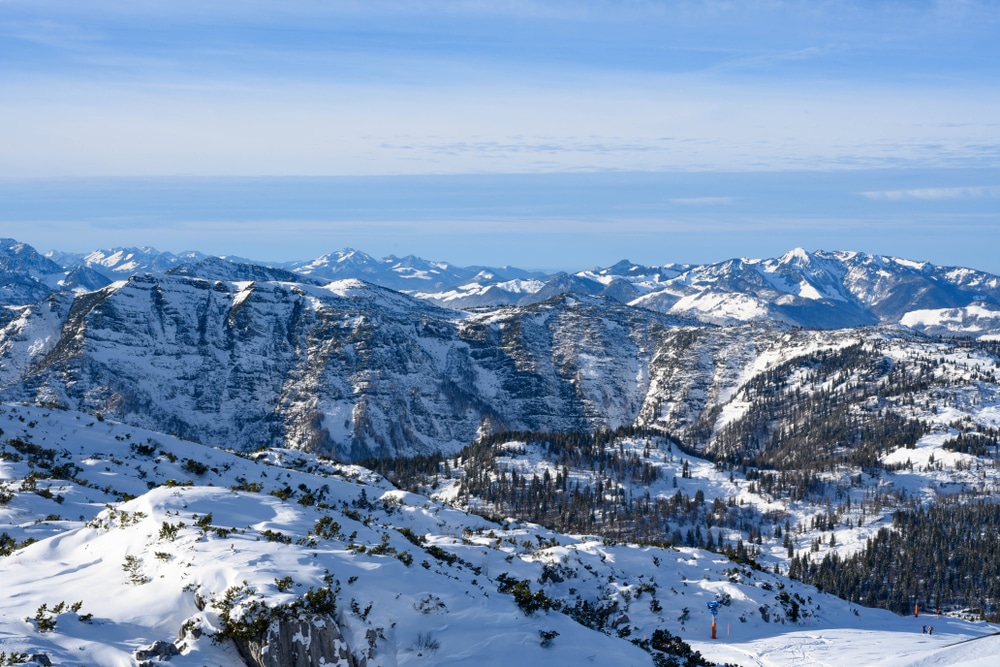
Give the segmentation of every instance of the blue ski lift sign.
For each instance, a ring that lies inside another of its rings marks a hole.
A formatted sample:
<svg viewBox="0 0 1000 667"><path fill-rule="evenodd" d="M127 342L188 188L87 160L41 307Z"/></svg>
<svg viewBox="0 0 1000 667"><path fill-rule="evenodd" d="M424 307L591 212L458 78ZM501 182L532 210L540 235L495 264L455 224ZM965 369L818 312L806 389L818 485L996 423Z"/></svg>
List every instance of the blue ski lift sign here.
<svg viewBox="0 0 1000 667"><path fill-rule="evenodd" d="M710 601L706 603L710 613L714 616L718 615L719 610L719 601Z"/></svg>

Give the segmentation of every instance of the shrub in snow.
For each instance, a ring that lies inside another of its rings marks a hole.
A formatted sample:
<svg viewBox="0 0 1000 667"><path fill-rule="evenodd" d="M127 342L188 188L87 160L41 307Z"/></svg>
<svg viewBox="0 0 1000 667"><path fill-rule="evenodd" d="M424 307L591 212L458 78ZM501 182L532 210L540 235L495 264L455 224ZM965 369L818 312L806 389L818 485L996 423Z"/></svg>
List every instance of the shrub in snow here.
<svg viewBox="0 0 1000 667"><path fill-rule="evenodd" d="M142 560L134 555L127 555L123 563L122 568L128 576L130 583L137 586L147 583L149 579L142 571Z"/></svg>
<svg viewBox="0 0 1000 667"><path fill-rule="evenodd" d="M417 639L414 645L414 649L419 657L427 653L432 653L440 649L440 642L436 639L429 633L418 633Z"/></svg>
<svg viewBox="0 0 1000 667"><path fill-rule="evenodd" d="M541 646L546 648L550 646L555 638L560 634L554 630L549 631L539 630L539 634L541 641Z"/></svg>

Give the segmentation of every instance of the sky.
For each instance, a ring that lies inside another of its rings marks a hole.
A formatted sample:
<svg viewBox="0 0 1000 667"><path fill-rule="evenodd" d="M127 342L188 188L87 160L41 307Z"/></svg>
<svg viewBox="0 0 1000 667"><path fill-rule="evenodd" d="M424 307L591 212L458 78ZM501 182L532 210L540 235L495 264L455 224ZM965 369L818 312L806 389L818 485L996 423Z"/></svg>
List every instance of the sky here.
<svg viewBox="0 0 1000 667"><path fill-rule="evenodd" d="M610 265L624 257L647 265L777 256L792 248L857 250L1000 272L1000 0L794 1L511 0L219 1L0 0L0 232L43 250L83 251L120 246L151 246L176 252L191 249L270 261L308 259L349 246L376 256L412 254L449 262L566 270Z"/></svg>

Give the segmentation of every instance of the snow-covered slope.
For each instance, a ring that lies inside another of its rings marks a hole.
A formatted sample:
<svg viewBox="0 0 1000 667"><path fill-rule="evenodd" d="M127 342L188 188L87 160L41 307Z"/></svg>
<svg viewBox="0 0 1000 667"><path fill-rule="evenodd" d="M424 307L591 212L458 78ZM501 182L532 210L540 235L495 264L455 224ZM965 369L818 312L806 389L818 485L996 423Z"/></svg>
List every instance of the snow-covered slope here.
<svg viewBox="0 0 1000 667"><path fill-rule="evenodd" d="M171 658L171 665L242 664L232 645L214 643L226 625L223 613L229 611L234 624L255 600L270 608L293 604L310 591L328 591L330 604L307 606L301 617L334 623L350 653L371 665L500 663L498 656L533 663L545 659L539 631L559 633L553 652L573 662L599 653L621 664L649 664L649 656L634 646L591 630L558 613L525 617L508 595L499 595L488 570L529 574L541 568L518 547L499 548L484 536L472 540L455 537L487 525L482 520L394 489L365 471L281 451L245 458L77 414L12 406L2 409L7 434L18 433L17 444L5 446L0 468L6 492L1 529L15 540L42 539L0 560L6 595L0 605L0 651L47 654L54 664L134 664L135 651L156 641L178 644L184 654ZM532 530L489 527L533 540ZM232 610L225 608L227 591L238 602Z"/></svg>
<svg viewBox="0 0 1000 667"><path fill-rule="evenodd" d="M954 308L914 310L906 313L900 320L900 324L911 329L932 335L962 335L994 340L1000 338L1000 308L989 308L977 303L965 307Z"/></svg>
<svg viewBox="0 0 1000 667"><path fill-rule="evenodd" d="M697 549L642 547L584 536L565 535L515 521L492 522L418 495L399 491L363 469L281 449L241 456L75 412L6 404L0 410L5 442L0 449L0 530L6 555L0 558L0 652L40 664L133 665L160 655L174 665L241 665L272 629L270 655L298 651L307 665L333 662L329 651L344 657L341 664L390 665L447 664L575 664L652 665L689 644L710 660L745 665L836 664L923 664L956 656L982 660L992 639L951 646L990 633L992 627L949 618L913 619L855 606L804 586ZM718 640L710 639L709 601L720 601ZM934 636L920 634L920 622L935 624Z"/></svg>

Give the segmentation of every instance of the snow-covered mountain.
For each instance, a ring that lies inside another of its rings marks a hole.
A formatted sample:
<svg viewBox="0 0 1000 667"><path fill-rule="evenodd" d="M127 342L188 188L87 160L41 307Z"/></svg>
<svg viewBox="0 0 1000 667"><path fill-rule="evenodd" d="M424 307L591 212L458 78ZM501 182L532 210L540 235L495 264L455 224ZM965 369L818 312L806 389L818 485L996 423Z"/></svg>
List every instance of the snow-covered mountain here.
<svg viewBox="0 0 1000 667"><path fill-rule="evenodd" d="M514 271L508 267L501 269L483 269L465 281L437 290L422 288L411 293L445 307L460 308L513 305L528 305L541 302L555 295L567 292L607 296L622 303L626 303L663 285L667 279L675 277L691 267L687 265L667 265L660 267L646 267L623 260L611 267L586 270L571 274L559 273L552 275L535 274L531 277L509 278ZM403 290L411 286L402 285Z"/></svg>
<svg viewBox="0 0 1000 667"><path fill-rule="evenodd" d="M897 323L911 310L958 308L976 303L1000 307L1000 278L984 272L855 252L809 252L796 248L777 259L736 259L700 266L670 264L658 267L640 266L624 260L609 267L582 271L572 274L530 275L510 269L460 268L410 257L400 260L394 257L377 260L356 251L344 251L294 268L297 272L324 277L357 277L453 308L536 304L560 293L604 295L624 303L724 325L767 320L807 327L827 329Z"/></svg>
<svg viewBox="0 0 1000 667"><path fill-rule="evenodd" d="M232 666L323 665L521 664L696 665L876 664L897 665L950 664L988 665L998 645L991 626L950 617L906 618L839 599L783 577L698 548L641 546L581 535L567 535L515 520L491 521L422 495L400 491L367 470L284 449L238 454L113 422L105 417L41 407L2 404L0 414L6 440L0 447L0 573L5 587L0 602L0 652L7 664ZM706 462L693 461L683 490L743 494ZM664 447L628 442L653 460L674 459ZM712 640L708 601L719 604L717 639ZM455 469L444 478L443 494L469 472ZM920 631L921 623L934 625L933 636Z"/></svg>
<svg viewBox="0 0 1000 667"><path fill-rule="evenodd" d="M148 272L162 272L186 262L194 262L206 258L204 254L192 251L177 255L167 252L161 252L149 247L98 250L85 254L50 251L42 255L26 244L10 239L0 239L0 305L23 305L36 302L55 292L69 290L79 294L100 289L117 280L126 279L133 274Z"/></svg>
<svg viewBox="0 0 1000 667"><path fill-rule="evenodd" d="M50 403L115 415L123 420L213 444L239 447L286 446L329 452L345 458L454 451L474 439L481 429L569 429L627 425L635 421L646 398L648 367L657 351L676 335L677 319L594 297L560 297L533 307L471 315L438 308L418 299L351 279L322 286L276 281L207 280L179 274L145 274L82 296L55 295L35 305L8 310L0 335L0 393L10 399ZM224 262L227 271L240 268Z"/></svg>
<svg viewBox="0 0 1000 667"><path fill-rule="evenodd" d="M311 278L280 268L265 266L249 262L227 258L207 257L194 262L177 264L168 270L167 274L213 281L246 282L263 281L294 283L301 283L311 285L321 285L328 282Z"/></svg>
<svg viewBox="0 0 1000 667"><path fill-rule="evenodd" d="M62 273L62 267L43 256L30 246L8 238L0 238L0 305L12 304L21 305L32 303L40 300L52 292Z"/></svg>
<svg viewBox="0 0 1000 667"><path fill-rule="evenodd" d="M151 247L131 248L120 248L96 250L78 258L77 262L70 262L70 258L63 256L62 261L65 266L72 266L78 263L94 270L113 280L122 280L136 273L155 272L164 272L183 263L196 262L206 258L205 254L193 250L176 254L159 251Z"/></svg>
<svg viewBox="0 0 1000 667"><path fill-rule="evenodd" d="M610 296L555 292L548 300L527 305L465 311L437 307L423 300L357 280L324 282L291 271L215 258L175 265L168 273L140 273L86 293L55 292L37 303L3 309L0 319L0 397L107 413L123 421L211 444L245 449L278 446L329 453L344 459L455 452L482 434L503 431L564 431L641 426L661 427L702 449L714 447L725 416L735 415L751 402L733 402L744 383L801 355L859 345L874 349L896 340L901 349L920 349L927 344L920 335L876 329L798 329L768 321L720 327L623 304ZM834 270L848 260L860 266L896 266L941 280L940 271L877 258L841 255L832 258L793 253L774 263L730 263L715 270L791 285L790 275L809 275L813 291L826 295L820 310L841 299L864 305L846 286L872 283L874 274ZM671 284L733 284L734 279L709 281L703 266L664 280ZM950 279L969 278L967 292L977 285L981 299L993 287L986 274L949 271ZM563 276L569 289L588 280L591 292L605 289L595 277ZM617 269L645 281L650 271L624 264ZM891 366L894 357L875 353L870 363ZM927 380L946 393L954 377ZM995 379L975 389L984 396L995 389ZM883 304L891 298L870 298L868 304Z"/></svg>
<svg viewBox="0 0 1000 667"><path fill-rule="evenodd" d="M353 278L412 294L417 293L441 305L507 305L512 302L501 297L495 299L464 301L448 304L449 298L445 296L449 291L474 292L470 285L474 283L484 288L493 287L505 292L504 283L522 284L546 278L545 274L509 267L494 268L477 266L461 267L445 262L428 261L411 255L401 258L391 255L381 259L376 259L362 252L348 248L305 262L291 262L282 266L302 275L325 281Z"/></svg>
<svg viewBox="0 0 1000 667"><path fill-rule="evenodd" d="M721 324L731 324L757 320L778 321L811 328L841 328L900 322L909 311L965 307L975 303L1000 307L1000 277L974 270L954 267L942 267L895 258L854 252L808 252L796 248L780 258L768 260L741 259L693 268L667 281L664 286L635 299L632 304Z"/></svg>
<svg viewBox="0 0 1000 667"><path fill-rule="evenodd" d="M1000 309L1000 277L968 268L935 266L928 263L863 253L793 250L776 259L735 259L699 266L676 264L648 267L623 260L611 266L572 273L548 274L509 267L462 266L410 256L377 258L350 248L313 259L269 266L237 257L209 258L195 251L174 255L149 248L117 248L80 255L52 252L48 255L62 266L62 276L54 266L9 269L0 302L17 305L33 302L58 289L93 290L135 274L173 272L213 279L237 279L238 272L267 279L320 284L343 279L357 279L399 291L446 308L460 309L533 305L563 293L604 296L623 303L724 326L762 320L825 329L901 323L910 312L975 307ZM998 335L1000 330L986 319L980 323L988 328L950 325L954 318L946 318L933 330L948 335ZM222 262L242 267L228 272ZM7 246L28 247L8 239Z"/></svg>

